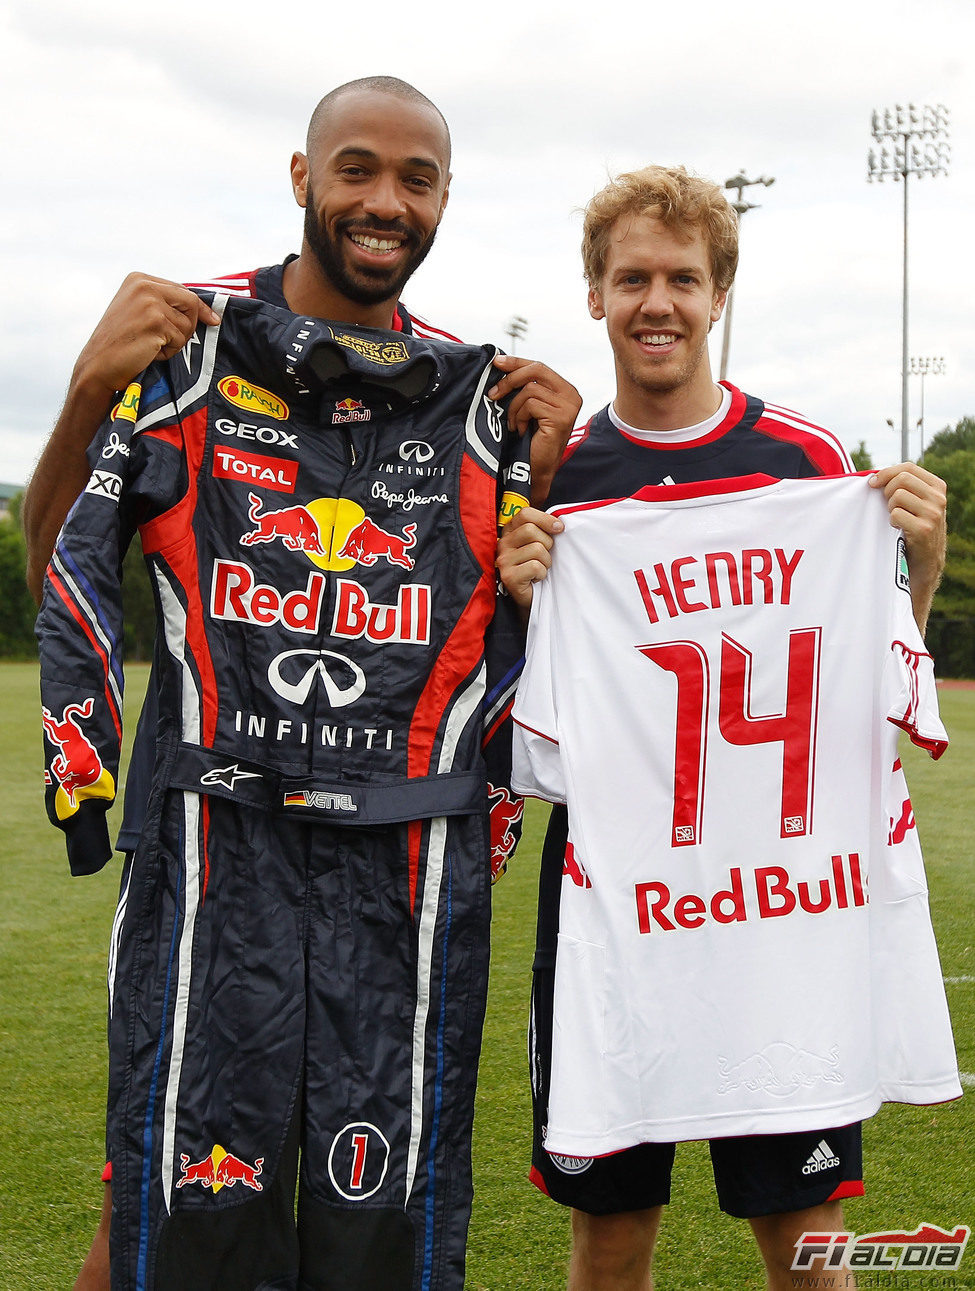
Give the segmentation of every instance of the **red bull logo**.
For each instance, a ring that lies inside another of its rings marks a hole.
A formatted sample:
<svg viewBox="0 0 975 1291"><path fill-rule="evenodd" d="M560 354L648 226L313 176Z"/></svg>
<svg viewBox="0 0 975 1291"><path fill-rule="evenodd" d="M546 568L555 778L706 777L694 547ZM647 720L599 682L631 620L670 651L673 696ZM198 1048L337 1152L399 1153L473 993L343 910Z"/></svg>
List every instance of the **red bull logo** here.
<svg viewBox="0 0 975 1291"><path fill-rule="evenodd" d="M366 588L354 580L336 579L336 602L331 629L333 635L356 639L363 637L375 643L398 642L425 645L429 644L431 623L431 587L424 584L404 584L399 587L396 605L371 602Z"/></svg>
<svg viewBox="0 0 975 1291"><path fill-rule="evenodd" d="M310 633L317 632L326 579L319 573L310 573L305 588L283 593L271 585L257 582L254 572L247 564L219 559L214 562L210 599L210 612L213 618L270 626L278 622L295 631Z"/></svg>
<svg viewBox="0 0 975 1291"><path fill-rule="evenodd" d="M352 398L346 398L335 403L335 409L332 416L332 424L342 424L352 422L366 422L371 420L372 413L359 401Z"/></svg>
<svg viewBox="0 0 975 1291"><path fill-rule="evenodd" d="M496 882L506 870L508 860L515 848L521 831L514 830L523 817L524 799L514 797L503 787L496 789L489 783L488 790L490 821L491 855L491 882Z"/></svg>
<svg viewBox="0 0 975 1291"><path fill-rule="evenodd" d="M302 552L312 564L321 569L338 572L350 570L357 564L372 568L381 560L408 571L414 567L414 559L408 554L416 545L417 523L407 525L400 533L385 530L368 518L362 506L349 498L314 498L301 505L274 511L262 511L263 502L251 492L249 516L253 528L239 539L244 546L281 539L290 550Z"/></svg>
<svg viewBox="0 0 975 1291"><path fill-rule="evenodd" d="M823 1055L799 1048L787 1042L775 1042L733 1066L723 1056L717 1059L721 1081L717 1090L722 1095L741 1088L751 1091L762 1090L776 1097L787 1097L801 1088L809 1088L822 1081L838 1083L843 1081L844 1075L839 1068L838 1049L834 1045L827 1055Z"/></svg>
<svg viewBox="0 0 975 1291"><path fill-rule="evenodd" d="M569 878L576 886L584 888L592 888L592 883L584 866L578 857L574 846L571 842L567 842L563 863L563 876Z"/></svg>
<svg viewBox="0 0 975 1291"><path fill-rule="evenodd" d="M257 1192L263 1191L263 1186L258 1178L262 1171L264 1157L257 1158L253 1165L227 1152L219 1145L214 1145L210 1155L201 1161L193 1162L188 1155L180 1153L182 1176L175 1185L178 1189L192 1183L198 1183L210 1188L215 1193L225 1186L232 1188L238 1183Z"/></svg>
<svg viewBox="0 0 975 1291"><path fill-rule="evenodd" d="M268 543L280 538L289 550L310 553L321 556L325 555L316 521L306 507L299 505L274 511L262 511L263 500L253 493L249 493L249 517L255 528L240 538L240 545L249 546L258 543Z"/></svg>
<svg viewBox="0 0 975 1291"><path fill-rule="evenodd" d="M73 703L66 706L59 721L47 708L42 708L42 721L48 740L60 749L51 762L51 771L59 785L55 801L56 811L59 819L65 819L76 812L81 801L87 798L114 799L115 793L114 779L104 767L96 749L81 729L78 720L91 718L94 710L94 699L90 697L81 704Z"/></svg>
<svg viewBox="0 0 975 1291"><path fill-rule="evenodd" d="M889 819L888 845L902 844L909 831L916 828L916 823L911 802L908 797L903 802L898 820Z"/></svg>
<svg viewBox="0 0 975 1291"><path fill-rule="evenodd" d="M400 536L382 529L366 516L360 523L351 531L338 554L340 558L350 559L368 567L375 565L380 558L391 564L411 571L415 562L407 553L416 543L416 523L405 526Z"/></svg>
<svg viewBox="0 0 975 1291"><path fill-rule="evenodd" d="M678 895L664 882L636 883L635 890L638 922L641 934L650 934L655 931L694 930L711 922L722 924L792 916L799 909L813 916L832 911L862 908L868 904L867 879L863 873L859 853L832 855L829 876L798 880L783 866L758 867L748 876L755 893L746 893L742 867L732 867L729 872L729 886L710 895L690 893Z"/></svg>

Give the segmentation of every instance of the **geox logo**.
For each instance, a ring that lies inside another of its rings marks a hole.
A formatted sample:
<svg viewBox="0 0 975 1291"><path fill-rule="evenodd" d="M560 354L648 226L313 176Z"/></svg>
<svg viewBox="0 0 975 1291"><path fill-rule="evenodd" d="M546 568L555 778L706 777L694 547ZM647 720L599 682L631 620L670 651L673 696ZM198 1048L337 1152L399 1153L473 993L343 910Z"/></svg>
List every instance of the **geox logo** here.
<svg viewBox="0 0 975 1291"><path fill-rule="evenodd" d="M837 1167L841 1164L839 1158L834 1155L833 1151L824 1139L819 1144L808 1159L802 1170L803 1175L811 1175L832 1168Z"/></svg>

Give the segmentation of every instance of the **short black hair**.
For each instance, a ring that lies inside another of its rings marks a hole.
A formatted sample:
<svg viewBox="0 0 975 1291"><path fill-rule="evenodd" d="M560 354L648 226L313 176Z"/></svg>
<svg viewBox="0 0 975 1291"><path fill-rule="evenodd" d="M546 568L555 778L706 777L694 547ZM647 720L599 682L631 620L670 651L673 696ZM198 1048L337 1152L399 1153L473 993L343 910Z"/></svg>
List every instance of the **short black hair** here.
<svg viewBox="0 0 975 1291"><path fill-rule="evenodd" d="M332 90L321 99L314 110L310 119L306 139L306 151L311 154L319 131L330 110L338 99L348 92L368 91L381 93L430 108L439 116L443 124L447 145L447 160L449 169L451 150L451 142L449 128L442 112L430 99L412 85L396 77L390 76L369 76L345 83Z"/></svg>

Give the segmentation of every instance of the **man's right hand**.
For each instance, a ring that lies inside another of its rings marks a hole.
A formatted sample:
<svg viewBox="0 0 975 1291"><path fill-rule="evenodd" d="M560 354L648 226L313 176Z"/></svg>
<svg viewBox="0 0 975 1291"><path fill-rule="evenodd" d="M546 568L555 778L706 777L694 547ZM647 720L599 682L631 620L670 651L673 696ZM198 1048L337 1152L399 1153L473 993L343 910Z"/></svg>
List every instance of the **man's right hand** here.
<svg viewBox="0 0 975 1291"><path fill-rule="evenodd" d="M200 321L213 326L220 319L195 293L175 283L134 272L126 278L83 349L75 365L63 408L35 468L23 499L22 519L27 549L27 583L36 600L40 602L44 575L58 534L69 509L90 478L86 450L109 411L117 391L122 390L156 358L170 358L182 348Z"/></svg>
<svg viewBox="0 0 975 1291"><path fill-rule="evenodd" d="M527 610L532 603L533 585L546 577L551 564L551 555L555 536L565 528L562 521L549 513L527 506L517 513L505 526L499 538L496 563L500 579L507 592L521 609Z"/></svg>
<svg viewBox="0 0 975 1291"><path fill-rule="evenodd" d="M168 359L182 349L200 321L212 325L219 321L218 316L192 291L175 283L140 273L131 273L125 279L76 361L69 393L73 387L94 397L102 394L109 400L156 359Z"/></svg>

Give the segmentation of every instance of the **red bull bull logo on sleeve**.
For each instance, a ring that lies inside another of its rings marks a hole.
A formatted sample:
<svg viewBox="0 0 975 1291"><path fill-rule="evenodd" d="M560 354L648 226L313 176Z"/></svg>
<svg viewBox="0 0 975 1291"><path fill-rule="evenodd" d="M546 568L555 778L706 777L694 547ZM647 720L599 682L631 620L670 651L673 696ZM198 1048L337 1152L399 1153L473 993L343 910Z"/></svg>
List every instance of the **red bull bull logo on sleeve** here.
<svg viewBox="0 0 975 1291"><path fill-rule="evenodd" d="M49 741L60 749L50 764L52 774L59 784L55 799L55 808L59 820L67 819L77 811L81 801L87 798L115 799L115 784L113 776L104 767L96 749L81 729L79 719L90 719L94 710L94 700L89 696L82 704L67 704L59 720L46 708L42 708L42 722Z"/></svg>
<svg viewBox="0 0 975 1291"><path fill-rule="evenodd" d="M524 799L512 796L503 786L496 789L489 783L488 790L490 821L491 851L491 882L496 882L506 870L508 860L515 848L518 839L513 828L522 818L524 807Z"/></svg>

